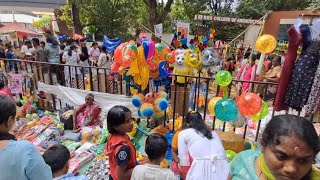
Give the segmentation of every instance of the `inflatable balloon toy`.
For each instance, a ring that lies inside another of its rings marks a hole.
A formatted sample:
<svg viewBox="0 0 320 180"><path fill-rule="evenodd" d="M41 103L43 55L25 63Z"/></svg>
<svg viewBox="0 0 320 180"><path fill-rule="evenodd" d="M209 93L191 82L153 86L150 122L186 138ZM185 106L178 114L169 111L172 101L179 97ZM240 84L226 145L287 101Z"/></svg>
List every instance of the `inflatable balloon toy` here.
<svg viewBox="0 0 320 180"><path fill-rule="evenodd" d="M209 101L208 106L208 110L211 116L214 116L215 114L214 110L215 108L216 103L221 99L223 98L221 97L214 97Z"/></svg>
<svg viewBox="0 0 320 180"><path fill-rule="evenodd" d="M165 112L163 111L155 111L153 115L151 116L155 118L160 118L164 116L165 114Z"/></svg>
<svg viewBox="0 0 320 180"><path fill-rule="evenodd" d="M251 119L256 121L264 119L268 114L269 112L268 104L264 101L262 101L262 106L259 112L256 114L252 116L251 115Z"/></svg>
<svg viewBox="0 0 320 180"><path fill-rule="evenodd" d="M221 70L221 63L222 59L220 57L212 47L207 47L209 48L205 48L202 52L202 65L203 67L208 69L211 75L214 76L217 72Z"/></svg>
<svg viewBox="0 0 320 180"><path fill-rule="evenodd" d="M218 101L215 106L215 114L216 118L217 118L222 121L226 122L227 121L232 121L236 119L238 115L238 109L237 105L234 100L233 100L229 98L223 98Z"/></svg>
<svg viewBox="0 0 320 180"><path fill-rule="evenodd" d="M185 54L186 50L182 49L179 49L175 50L175 60L173 73L175 74L182 75L189 75L190 71L190 68L189 67L185 65Z"/></svg>
<svg viewBox="0 0 320 180"><path fill-rule="evenodd" d="M146 60L149 67L153 67L152 61L151 63L153 56L154 58L155 50L155 45L153 41L152 40L148 40L146 37L145 33L141 33L140 36L141 43L144 50L144 56Z"/></svg>
<svg viewBox="0 0 320 180"><path fill-rule="evenodd" d="M202 60L201 60L202 58L200 52L200 51L188 49L187 51L186 49L185 55L186 65L190 67L191 68L199 69L200 68L202 64Z"/></svg>
<svg viewBox="0 0 320 180"><path fill-rule="evenodd" d="M142 105L140 108L141 116L147 117L151 117L154 113L154 108L152 104L148 102L147 102L143 104Z"/></svg>
<svg viewBox="0 0 320 180"><path fill-rule="evenodd" d="M277 45L277 42L275 38L271 35L266 34L259 37L256 42L256 48L261 54L258 65L256 72L256 73L258 76L261 72L264 60L265 60L265 55L274 51Z"/></svg>
<svg viewBox="0 0 320 180"><path fill-rule="evenodd" d="M261 109L262 105L262 101L259 95L252 93L244 93L240 95L236 100L240 113L245 116L252 116L258 113Z"/></svg>
<svg viewBox="0 0 320 180"><path fill-rule="evenodd" d="M124 47L128 44L126 41L125 43L121 43L116 49L114 52L114 58L115 62L112 64L111 68L111 72L117 72L121 65L122 61L122 54Z"/></svg>
<svg viewBox="0 0 320 180"><path fill-rule="evenodd" d="M225 150L228 162L231 162L234 158L234 156L235 158L237 154L233 151L231 150L226 150L226 152Z"/></svg>
<svg viewBox="0 0 320 180"><path fill-rule="evenodd" d="M221 86L221 87L223 91L223 97L226 98L227 96L227 87L232 81L232 76L230 72L225 70L222 70L218 72L215 77L215 80L218 85Z"/></svg>
<svg viewBox="0 0 320 180"><path fill-rule="evenodd" d="M135 95L133 95L132 99L131 103L132 101L133 106L137 107L135 108L140 108L141 106L144 102L144 98L145 98L143 94L139 93Z"/></svg>

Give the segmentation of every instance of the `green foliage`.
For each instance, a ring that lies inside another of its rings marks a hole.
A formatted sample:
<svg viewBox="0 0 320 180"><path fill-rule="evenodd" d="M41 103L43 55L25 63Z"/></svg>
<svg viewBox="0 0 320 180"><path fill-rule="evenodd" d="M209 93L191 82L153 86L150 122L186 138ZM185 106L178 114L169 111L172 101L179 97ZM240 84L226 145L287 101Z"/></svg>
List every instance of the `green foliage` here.
<svg viewBox="0 0 320 180"><path fill-rule="evenodd" d="M320 10L320 1L314 1L313 3L312 1L307 9L310 10Z"/></svg>

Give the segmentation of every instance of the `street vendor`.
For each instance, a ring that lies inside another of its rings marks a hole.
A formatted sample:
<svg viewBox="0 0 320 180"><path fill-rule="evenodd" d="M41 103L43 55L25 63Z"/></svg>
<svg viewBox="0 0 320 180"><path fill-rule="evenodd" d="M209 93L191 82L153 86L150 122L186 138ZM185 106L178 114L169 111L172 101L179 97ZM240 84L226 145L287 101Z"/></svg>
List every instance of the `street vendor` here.
<svg viewBox="0 0 320 180"><path fill-rule="evenodd" d="M81 129L81 127L88 126L95 126L100 125L100 121L99 117L101 110L100 106L98 104L94 103L94 96L92 93L88 93L85 97L85 104L81 105L77 110L76 109L73 115L73 128L74 132L79 132Z"/></svg>

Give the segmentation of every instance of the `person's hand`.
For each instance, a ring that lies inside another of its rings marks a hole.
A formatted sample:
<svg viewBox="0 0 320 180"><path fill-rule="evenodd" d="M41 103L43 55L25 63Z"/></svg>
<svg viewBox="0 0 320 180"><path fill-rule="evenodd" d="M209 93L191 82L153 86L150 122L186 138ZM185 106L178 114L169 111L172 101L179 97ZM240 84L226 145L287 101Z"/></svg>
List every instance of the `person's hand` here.
<svg viewBox="0 0 320 180"><path fill-rule="evenodd" d="M81 128L76 128L78 129L75 129L71 132L76 133L80 132Z"/></svg>

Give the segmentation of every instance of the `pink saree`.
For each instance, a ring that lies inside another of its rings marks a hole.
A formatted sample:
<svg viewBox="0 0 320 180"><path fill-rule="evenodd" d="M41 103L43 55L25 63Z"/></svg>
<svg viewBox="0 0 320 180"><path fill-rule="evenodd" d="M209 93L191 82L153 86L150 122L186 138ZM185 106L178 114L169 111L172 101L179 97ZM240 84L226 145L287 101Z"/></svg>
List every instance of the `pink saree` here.
<svg viewBox="0 0 320 180"><path fill-rule="evenodd" d="M93 119L100 119L97 117L98 118L94 118L94 116L98 116L100 114L96 114L98 109L100 113L100 107L96 104L92 104L91 106L87 106L78 114L77 118L77 122L79 127L88 126L95 126L99 124L99 120L95 121L97 122L92 122Z"/></svg>

